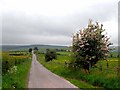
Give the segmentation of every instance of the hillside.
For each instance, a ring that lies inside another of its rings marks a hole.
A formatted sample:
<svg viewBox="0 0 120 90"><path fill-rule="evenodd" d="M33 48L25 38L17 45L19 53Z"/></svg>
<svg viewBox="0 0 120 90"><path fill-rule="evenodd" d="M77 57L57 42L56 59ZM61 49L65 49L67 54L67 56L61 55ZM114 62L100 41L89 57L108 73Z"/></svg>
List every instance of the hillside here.
<svg viewBox="0 0 120 90"><path fill-rule="evenodd" d="M8 51L21 50L29 50L27 49L32 48L37 47L37 48L42 50L50 48L48 49L66 49L68 47L66 46L62 46L48 45L2 45L2 51Z"/></svg>
<svg viewBox="0 0 120 90"><path fill-rule="evenodd" d="M49 45L2 45L2 51L9 51L22 50L28 50L30 48L38 47L38 49L42 50L49 49L47 48L52 49L64 49L69 48L67 46L63 46ZM111 51L113 52L118 52L118 51L120 47L118 49L118 46L111 46L108 48L113 48L115 49Z"/></svg>

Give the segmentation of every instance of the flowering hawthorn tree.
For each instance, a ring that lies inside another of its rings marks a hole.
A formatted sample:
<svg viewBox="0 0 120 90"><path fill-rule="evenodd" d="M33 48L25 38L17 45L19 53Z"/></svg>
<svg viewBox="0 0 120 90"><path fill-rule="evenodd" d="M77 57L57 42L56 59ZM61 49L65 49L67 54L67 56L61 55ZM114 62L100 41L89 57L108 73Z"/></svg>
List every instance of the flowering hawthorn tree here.
<svg viewBox="0 0 120 90"><path fill-rule="evenodd" d="M87 28L85 28L81 30L74 35L73 36L73 41L72 45L73 57L74 60L72 61L73 67L81 67L85 69L89 70L89 67L91 67L95 65L99 60L107 60L107 58L109 50L108 46L113 44L109 41L110 37L109 39L106 34L104 34L102 33L106 30L104 29L103 28L103 24L99 24L97 21L94 25L92 22L92 20L89 20L89 24L88 24Z"/></svg>

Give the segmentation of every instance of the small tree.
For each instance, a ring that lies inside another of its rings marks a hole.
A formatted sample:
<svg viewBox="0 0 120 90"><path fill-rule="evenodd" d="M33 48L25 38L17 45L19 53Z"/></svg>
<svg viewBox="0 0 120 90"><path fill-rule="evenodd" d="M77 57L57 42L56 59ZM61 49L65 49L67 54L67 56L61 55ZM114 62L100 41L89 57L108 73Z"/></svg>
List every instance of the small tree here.
<svg viewBox="0 0 120 90"><path fill-rule="evenodd" d="M57 56L56 52L52 50L46 49L45 57L45 61L48 62L48 61L52 61L52 60L57 58Z"/></svg>
<svg viewBox="0 0 120 90"><path fill-rule="evenodd" d="M32 48L29 48L29 53L33 52L32 51Z"/></svg>
<svg viewBox="0 0 120 90"><path fill-rule="evenodd" d="M85 69L89 70L89 68L96 64L98 61L102 59L107 60L108 53L109 49L108 50L109 45L113 44L109 42L110 37L109 39L105 34L102 33L106 30L104 29L103 28L103 24L99 25L97 21L95 25L94 23L93 25L92 20L90 20L87 28L82 29L84 30L80 30L80 32L76 33L73 37L73 43L72 48L74 61L73 59L72 63L73 65L71 66L76 67L81 67Z"/></svg>
<svg viewBox="0 0 120 90"><path fill-rule="evenodd" d="M37 47L33 47L35 48L33 49L38 51L38 48Z"/></svg>
<svg viewBox="0 0 120 90"><path fill-rule="evenodd" d="M34 53L38 54L38 48L36 47L34 47Z"/></svg>

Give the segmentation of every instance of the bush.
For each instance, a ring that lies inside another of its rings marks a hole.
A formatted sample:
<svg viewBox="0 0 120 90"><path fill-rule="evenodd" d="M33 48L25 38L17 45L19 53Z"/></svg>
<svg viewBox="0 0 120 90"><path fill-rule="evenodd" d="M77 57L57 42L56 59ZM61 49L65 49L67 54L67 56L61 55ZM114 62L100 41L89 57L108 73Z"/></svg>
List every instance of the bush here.
<svg viewBox="0 0 120 90"><path fill-rule="evenodd" d="M29 53L33 52L32 51L32 48L29 48Z"/></svg>
<svg viewBox="0 0 120 90"><path fill-rule="evenodd" d="M57 59L57 55L55 51L47 49L46 48L45 59L46 62L51 61L54 59Z"/></svg>

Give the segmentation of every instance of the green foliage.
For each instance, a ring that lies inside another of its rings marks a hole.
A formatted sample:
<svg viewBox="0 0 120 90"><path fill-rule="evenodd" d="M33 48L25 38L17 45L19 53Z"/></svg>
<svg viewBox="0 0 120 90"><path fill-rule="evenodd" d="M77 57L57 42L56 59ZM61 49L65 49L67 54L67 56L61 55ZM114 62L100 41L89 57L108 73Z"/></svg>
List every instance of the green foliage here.
<svg viewBox="0 0 120 90"><path fill-rule="evenodd" d="M27 88L27 81L30 68L31 63L31 59L27 54L25 55L15 56L17 55L10 55L11 52L7 52L2 52L2 89L11 88L9 89L14 88L18 88L16 89L21 88ZM16 53L14 52L12 52L12 53Z"/></svg>
<svg viewBox="0 0 120 90"><path fill-rule="evenodd" d="M21 89L25 90L26 87L27 89L27 82L29 74L31 62L31 59L28 59L27 62L21 63L23 64L18 64L17 67L17 71L12 73L7 73L2 76L2 86L3 90L7 88L11 89L14 88L20 90L18 89L22 90Z"/></svg>
<svg viewBox="0 0 120 90"><path fill-rule="evenodd" d="M38 50L38 48L36 47L34 47L34 50Z"/></svg>
<svg viewBox="0 0 120 90"><path fill-rule="evenodd" d="M109 50L108 48L112 43L109 42L110 37L109 39L105 34L102 33L105 31L102 27L103 27L102 23L100 26L97 21L96 24L93 24L91 20L90 21L87 28L82 29L84 30L80 30L80 32L76 33L73 37L73 43L72 50L74 54L73 55L74 60L70 62L76 67L76 68L81 67L85 69L89 70L89 68L95 65L98 61L103 59L106 60L107 60L107 58Z"/></svg>
<svg viewBox="0 0 120 90"><path fill-rule="evenodd" d="M55 51L47 49L46 48L45 59L46 62L51 61L54 59L57 59L57 55Z"/></svg>
<svg viewBox="0 0 120 90"><path fill-rule="evenodd" d="M17 64L21 64L26 61L27 61L28 56L23 55L21 56L15 56L17 55L13 56L12 56L8 53L3 53L2 56L2 74L3 74L7 73L9 69L10 69L14 66L19 65Z"/></svg>
<svg viewBox="0 0 120 90"><path fill-rule="evenodd" d="M32 48L29 48L29 53L33 52L32 51Z"/></svg>

